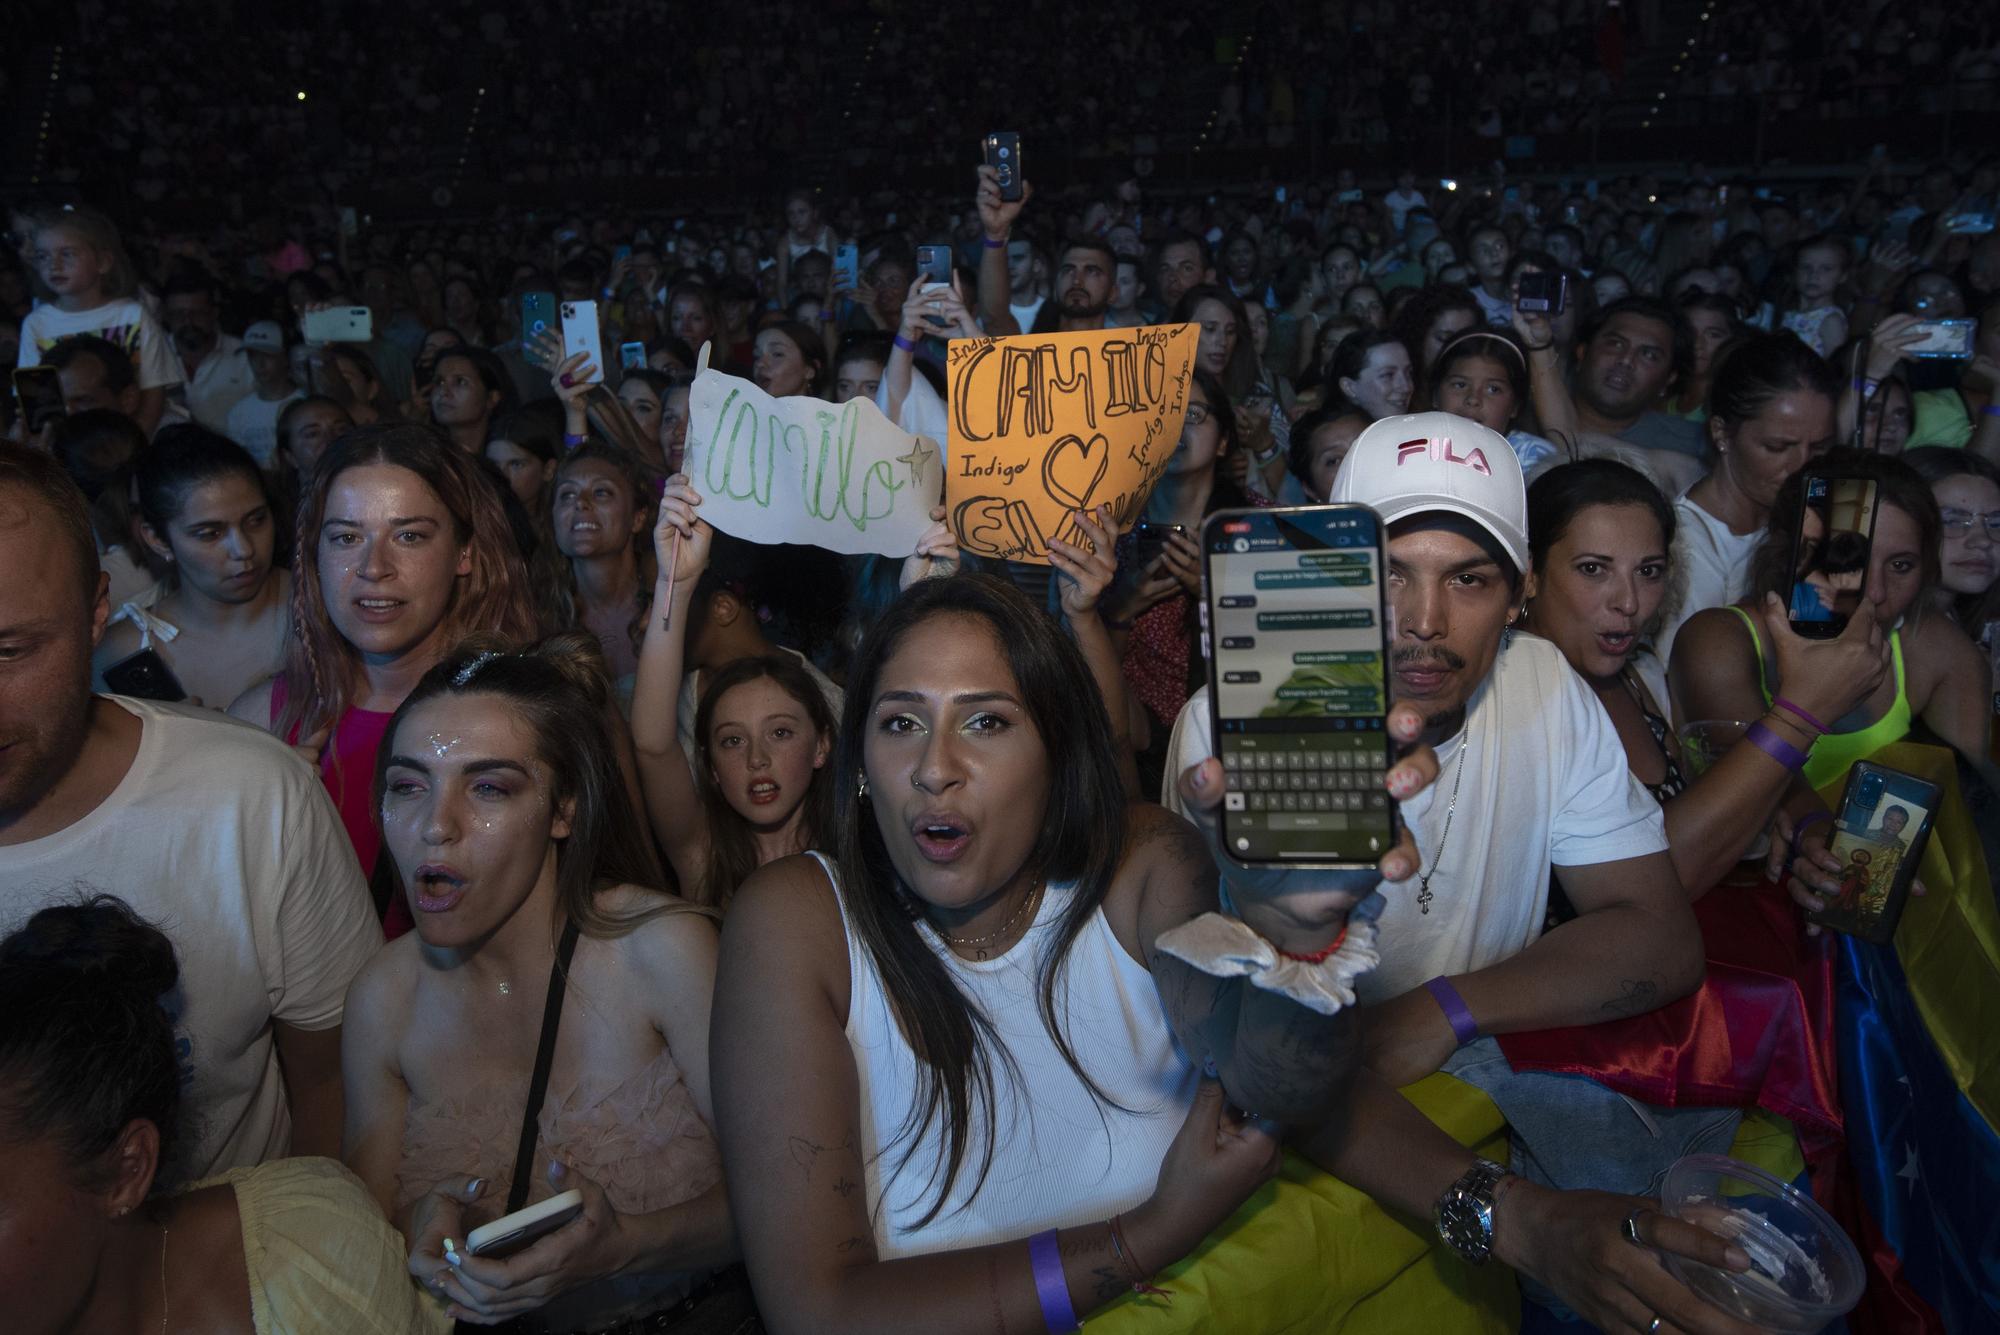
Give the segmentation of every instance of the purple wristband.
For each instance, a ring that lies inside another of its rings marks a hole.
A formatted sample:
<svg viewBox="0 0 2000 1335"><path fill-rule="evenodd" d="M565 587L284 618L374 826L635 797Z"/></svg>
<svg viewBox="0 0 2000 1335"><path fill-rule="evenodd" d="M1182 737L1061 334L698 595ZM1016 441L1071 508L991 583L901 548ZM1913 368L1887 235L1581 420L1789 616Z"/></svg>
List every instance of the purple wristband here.
<svg viewBox="0 0 2000 1335"><path fill-rule="evenodd" d="M1029 1238L1029 1251L1035 1281L1046 1327L1054 1335L1066 1335L1080 1329L1080 1324L1074 1312L1059 1254L1056 1229L1050 1229Z"/></svg>
<svg viewBox="0 0 2000 1335"><path fill-rule="evenodd" d="M906 337L899 331L892 340L893 346L903 351L913 353L918 349L916 343Z"/></svg>
<svg viewBox="0 0 2000 1335"><path fill-rule="evenodd" d="M985 249L1000 249L1005 247L1009 241L1005 239L997 240L982 235L982 244Z"/></svg>
<svg viewBox="0 0 2000 1335"><path fill-rule="evenodd" d="M1789 854L1786 865L1786 873L1791 872L1800 852L1802 838L1806 831L1815 823L1831 820L1830 814L1822 811L1815 811L1809 813L1795 824L1794 831L1789 848Z"/></svg>
<svg viewBox="0 0 2000 1335"><path fill-rule="evenodd" d="M1803 768L1808 759L1808 755L1781 737L1765 724L1760 721L1750 725L1744 734L1746 739L1788 770L1795 772Z"/></svg>
<svg viewBox="0 0 2000 1335"><path fill-rule="evenodd" d="M1980 409L1981 414L1985 416L2000 417L2000 403L1993 403L1989 402Z"/></svg>
<svg viewBox="0 0 2000 1335"><path fill-rule="evenodd" d="M577 434L565 433L563 437L563 444L566 449L577 449L586 443L586 436Z"/></svg>
<svg viewBox="0 0 2000 1335"><path fill-rule="evenodd" d="M1784 710L1808 725L1822 735L1831 731L1825 724L1796 704L1782 697L1776 697L1773 702L1774 707Z"/></svg>
<svg viewBox="0 0 2000 1335"><path fill-rule="evenodd" d="M1446 977L1441 975L1431 979L1423 985L1441 1008L1461 1047L1477 1039L1480 1035L1478 1027L1459 993Z"/></svg>

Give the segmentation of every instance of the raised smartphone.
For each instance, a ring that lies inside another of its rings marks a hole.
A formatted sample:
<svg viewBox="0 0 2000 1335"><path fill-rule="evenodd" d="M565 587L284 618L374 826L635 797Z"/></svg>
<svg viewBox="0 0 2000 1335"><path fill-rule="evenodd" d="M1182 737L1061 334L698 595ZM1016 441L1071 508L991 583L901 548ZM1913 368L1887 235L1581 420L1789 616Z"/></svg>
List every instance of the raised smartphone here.
<svg viewBox="0 0 2000 1335"><path fill-rule="evenodd" d="M1792 548L1793 579L1788 600L1790 627L1802 637L1827 639L1837 637L1862 606L1878 503L1878 489L1874 480L1808 470L1803 482L1802 506L1794 524Z"/></svg>
<svg viewBox="0 0 2000 1335"><path fill-rule="evenodd" d="M560 306L561 328L565 358L580 352L586 353L588 370L582 379L587 383L603 383L605 365L597 303L593 301L581 302L562 302Z"/></svg>
<svg viewBox="0 0 2000 1335"><path fill-rule="evenodd" d="M1024 179L1022 172L1020 136L1016 131L990 132L982 142L986 164L996 170L1001 200L1011 202L1023 199Z"/></svg>
<svg viewBox="0 0 2000 1335"><path fill-rule="evenodd" d="M1858 761L1851 769L1827 848L1842 864L1839 889L1808 915L1814 921L1845 934L1883 944L1892 939L1920 863L1941 794L1938 784L1868 761Z"/></svg>
<svg viewBox="0 0 2000 1335"><path fill-rule="evenodd" d="M556 298L552 292L526 292L522 298L521 323L523 347L531 347L537 334L554 327L556 318Z"/></svg>
<svg viewBox="0 0 2000 1335"><path fill-rule="evenodd" d="M1519 310L1553 315L1562 313L1566 309L1568 290L1567 277L1564 273L1538 271L1520 273L1517 282L1516 306Z"/></svg>
<svg viewBox="0 0 2000 1335"><path fill-rule="evenodd" d="M833 258L832 281L835 290L851 290L858 286L860 273L860 259L857 245L844 244L837 247Z"/></svg>
<svg viewBox="0 0 2000 1335"><path fill-rule="evenodd" d="M621 369L643 369L647 364L647 351L644 342L632 341L620 344L619 351Z"/></svg>
<svg viewBox="0 0 2000 1335"><path fill-rule="evenodd" d="M57 369L43 365L19 368L14 373L14 386L21 416L27 435L39 434L48 424L61 420L66 414L66 404Z"/></svg>
<svg viewBox="0 0 2000 1335"><path fill-rule="evenodd" d="M917 260L918 278L922 284L936 283L950 285L952 273L952 258L950 246L926 245L917 247Z"/></svg>
<svg viewBox="0 0 2000 1335"><path fill-rule="evenodd" d="M581 1191L569 1190L495 1220L474 1230L466 1237L466 1254L487 1258L502 1259L523 1250L541 1237L563 1226L583 1211Z"/></svg>
<svg viewBox="0 0 2000 1335"><path fill-rule="evenodd" d="M1202 526L1204 647L1211 682L1214 753L1225 767L1225 794L1219 817L1223 852L1238 864L1370 869L1394 843L1395 808L1382 783L1394 757L1385 721L1389 706L1383 530L1377 513L1362 504L1217 511Z"/></svg>
<svg viewBox="0 0 2000 1335"><path fill-rule="evenodd" d="M1921 340L1903 349L1903 356L1924 359L1970 359L1974 354L1978 321L1968 318L1934 319L1918 321L1910 326L1911 331L1921 333Z"/></svg>
<svg viewBox="0 0 2000 1335"><path fill-rule="evenodd" d="M373 340L372 311L366 306L341 306L309 311L304 314L301 329L306 341L314 343L365 343Z"/></svg>
<svg viewBox="0 0 2000 1335"><path fill-rule="evenodd" d="M1166 524L1143 520L1136 524L1134 530L1134 566L1141 571L1146 570L1164 551L1169 535L1176 533L1186 535L1187 527L1181 524Z"/></svg>

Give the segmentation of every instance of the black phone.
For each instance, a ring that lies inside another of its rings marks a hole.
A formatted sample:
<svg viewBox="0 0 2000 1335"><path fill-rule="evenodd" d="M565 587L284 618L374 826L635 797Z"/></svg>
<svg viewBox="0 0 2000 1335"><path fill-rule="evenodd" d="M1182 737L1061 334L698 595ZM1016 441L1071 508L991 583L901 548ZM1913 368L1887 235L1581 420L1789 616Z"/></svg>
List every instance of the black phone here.
<svg viewBox="0 0 2000 1335"><path fill-rule="evenodd" d="M1141 520L1134 528L1134 565L1142 572L1159 558L1165 548L1170 534L1186 535L1188 526L1181 524L1167 524Z"/></svg>
<svg viewBox="0 0 2000 1335"><path fill-rule="evenodd" d="M155 650L147 647L105 668L102 674L106 686L113 694L164 702L178 702L188 699L187 693L173 672Z"/></svg>
<svg viewBox="0 0 2000 1335"><path fill-rule="evenodd" d="M1568 284L1567 275L1561 272L1534 271L1521 273L1517 280L1516 308L1524 312L1534 312L1553 315L1562 313L1567 306Z"/></svg>
<svg viewBox="0 0 2000 1335"><path fill-rule="evenodd" d="M1935 783L1866 760L1852 765L1827 848L1842 863L1839 888L1808 916L1814 921L1845 934L1878 943L1892 940L1922 857L1942 791Z"/></svg>
<svg viewBox="0 0 2000 1335"><path fill-rule="evenodd" d="M1219 816L1223 854L1238 864L1371 869L1395 841L1395 807L1382 782L1395 757L1386 725L1389 697L1383 527L1375 511L1363 504L1217 511L1203 525L1202 643L1211 682L1214 752L1225 768L1225 795Z"/></svg>
<svg viewBox="0 0 2000 1335"><path fill-rule="evenodd" d="M536 336L543 331L554 328L556 323L556 299L553 293L541 291L533 291L522 294L521 335L524 349L532 349Z"/></svg>
<svg viewBox="0 0 2000 1335"><path fill-rule="evenodd" d="M1803 637L1823 639L1838 637L1852 616L1862 611L1879 495L1873 479L1808 470L1803 480L1801 508L1794 525L1792 549L1793 578L1788 601L1791 629Z"/></svg>
<svg viewBox="0 0 2000 1335"><path fill-rule="evenodd" d="M1020 201L1023 197L1023 182L1020 137L1017 132L1002 131L988 134L983 141L985 162L996 171L1001 200L1009 202Z"/></svg>
<svg viewBox="0 0 2000 1335"><path fill-rule="evenodd" d="M39 434L49 423L60 420L66 415L66 405L57 370L48 366L38 365L19 369L14 372L15 392L27 435Z"/></svg>

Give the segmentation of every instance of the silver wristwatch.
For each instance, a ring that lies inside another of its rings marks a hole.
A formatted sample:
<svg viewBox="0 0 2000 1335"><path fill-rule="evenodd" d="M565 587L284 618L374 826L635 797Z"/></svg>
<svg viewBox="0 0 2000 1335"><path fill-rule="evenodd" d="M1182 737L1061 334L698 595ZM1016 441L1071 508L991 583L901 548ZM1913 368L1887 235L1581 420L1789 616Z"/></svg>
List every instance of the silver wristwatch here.
<svg viewBox="0 0 2000 1335"><path fill-rule="evenodd" d="M1509 1170L1487 1159L1475 1159L1473 1165L1439 1197L1433 1208L1434 1221L1440 1239L1470 1265L1482 1265L1491 1254L1493 1239L1493 1213L1497 1188Z"/></svg>

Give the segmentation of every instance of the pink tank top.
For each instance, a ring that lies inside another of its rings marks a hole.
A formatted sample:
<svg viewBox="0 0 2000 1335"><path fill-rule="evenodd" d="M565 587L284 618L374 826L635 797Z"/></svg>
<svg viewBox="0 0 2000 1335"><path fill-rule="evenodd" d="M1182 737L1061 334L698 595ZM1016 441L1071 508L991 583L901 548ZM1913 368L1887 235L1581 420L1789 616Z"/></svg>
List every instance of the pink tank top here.
<svg viewBox="0 0 2000 1335"><path fill-rule="evenodd" d="M341 714L320 757L320 772L365 875L371 877L382 851L373 803L373 785L379 748L394 714L350 707ZM406 901L399 895L391 897L384 919L385 936L392 941L415 925ZM274 726L283 713L288 694L288 682L282 673L274 679L271 697L271 722ZM298 725L291 727L284 740L297 745Z"/></svg>

